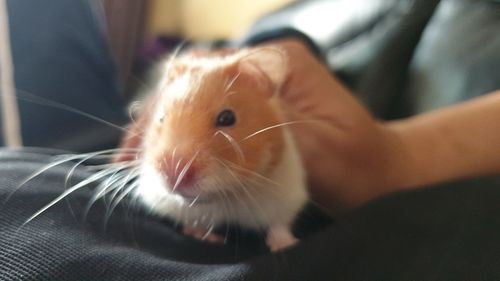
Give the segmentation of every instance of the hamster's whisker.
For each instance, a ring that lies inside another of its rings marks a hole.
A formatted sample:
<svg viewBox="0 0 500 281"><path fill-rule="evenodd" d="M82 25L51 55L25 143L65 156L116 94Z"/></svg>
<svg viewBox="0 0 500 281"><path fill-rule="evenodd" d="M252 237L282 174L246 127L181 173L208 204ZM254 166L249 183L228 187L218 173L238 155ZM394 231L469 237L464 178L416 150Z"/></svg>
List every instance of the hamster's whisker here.
<svg viewBox="0 0 500 281"><path fill-rule="evenodd" d="M259 130L243 138L241 141L244 141L249 139L257 135L267 131L281 127L286 126L297 124L302 124L306 123L319 122L316 120L300 120L296 121L293 121L285 122L274 125L269 126L265 128Z"/></svg>
<svg viewBox="0 0 500 281"><path fill-rule="evenodd" d="M128 108L128 115L132 123L136 123L137 122L135 118L135 113L138 109L140 106L140 102L136 101L134 102L132 102ZM143 81L138 81L141 82ZM133 76L132 74L131 76ZM134 76L133 78L135 78ZM138 78L137 80L139 80Z"/></svg>
<svg viewBox="0 0 500 281"><path fill-rule="evenodd" d="M245 168L233 162L227 160L223 160L213 157L217 161L228 169L228 173L231 170L239 170L246 173L250 173L250 177L247 178L248 181L251 181L257 184L256 186L263 186L263 184L270 184L278 188L284 189L283 185L264 176L258 173ZM278 197L282 196L281 192L279 192L272 188L266 189L266 193ZM232 171L231 173L234 177L238 177Z"/></svg>
<svg viewBox="0 0 500 281"><path fill-rule="evenodd" d="M27 91L16 88L16 98L30 103L41 105L58 109L73 113L87 118L116 129L126 132L130 132L129 130L121 126L115 124L106 120L78 109L74 107L38 96Z"/></svg>
<svg viewBox="0 0 500 281"><path fill-rule="evenodd" d="M206 240L209 235L213 232L214 227L214 223L211 223L208 229L207 230L207 231L201 239L202 241Z"/></svg>
<svg viewBox="0 0 500 281"><path fill-rule="evenodd" d="M21 182L19 186L22 186L36 177L40 175L50 169L57 166L73 160L79 159L82 157L79 155L72 155L74 156L69 156L65 158L48 164L37 171L31 175Z"/></svg>
<svg viewBox="0 0 500 281"><path fill-rule="evenodd" d="M227 181L220 180L220 183L219 183L214 186L215 188L215 193L220 194L220 198L222 199L222 204L221 204L226 217L230 217L231 216L229 215L234 213L233 207L234 201L234 199L239 200L237 196L233 198L231 196L236 194L227 194L232 192L229 191L225 188L223 187L227 186Z"/></svg>
<svg viewBox="0 0 500 281"><path fill-rule="evenodd" d="M113 189L114 190L110 197L110 201L108 207L110 206L115 198L118 194L125 186L130 180L132 176L138 174L136 171L140 168L133 168L135 169L125 170L124 169L123 173L120 173L121 180L120 181Z"/></svg>
<svg viewBox="0 0 500 281"><path fill-rule="evenodd" d="M172 166L175 164L173 163L175 158L178 147L178 145L176 145L172 151L172 154L170 166ZM178 167L179 165L179 161L176 165L175 170L175 174L177 174Z"/></svg>
<svg viewBox="0 0 500 281"><path fill-rule="evenodd" d="M222 187L226 186L224 181L219 181L221 182L214 185L215 189L214 188L215 193L220 194L221 194L220 198L222 199L221 204L217 206L220 207L224 217L229 218L234 212L232 202L233 204L233 200L230 199L228 195L226 190ZM228 239L229 231L229 227L228 223L225 223L225 232L224 239L223 243L226 244Z"/></svg>
<svg viewBox="0 0 500 281"><path fill-rule="evenodd" d="M116 154L112 153L107 152L107 153L100 154L94 153L90 153L71 155L62 155L64 157L72 158L70 160L70 161L74 160L85 159L83 162L87 161L88 160L107 160L105 161L112 159L115 155ZM138 151L130 152L119 152L126 155L136 155L141 152L139 149ZM121 163L130 161L132 160L125 160L127 161L114 162L106 163L106 165L109 165L117 163ZM54 157L56 159L62 158L61 157L61 155ZM90 167L96 166L100 166L98 165L86 165Z"/></svg>
<svg viewBox="0 0 500 281"><path fill-rule="evenodd" d="M91 159L97 159L102 157L106 158L107 157L111 157L114 155L112 154L108 155L104 155L111 152L109 151L111 150L105 150L103 151L99 151L91 153L85 154L83 154L79 161L70 169L65 178L65 187L67 187L70 179L77 167L86 161L90 160ZM111 153L113 153L117 151L113 149Z"/></svg>
<svg viewBox="0 0 500 281"><path fill-rule="evenodd" d="M198 155L200 151L198 150L184 166L177 178L173 188L172 187L172 191L175 191L184 178L184 177L194 161Z"/></svg>
<svg viewBox="0 0 500 281"><path fill-rule="evenodd" d="M166 61L165 67L165 71L168 75L173 69L175 59L179 56L179 55L186 43L186 41L183 41L177 46ZM169 79L163 79L163 80L159 82L158 91L162 92L168 87Z"/></svg>
<svg viewBox="0 0 500 281"><path fill-rule="evenodd" d="M7 203L10 199L19 189L32 180L38 176L52 168L53 168L64 163L77 159L76 157L71 157L71 158L59 160L60 161L53 162L43 167L29 176L16 186L13 191L11 191L3 202L3 204Z"/></svg>
<svg viewBox="0 0 500 281"><path fill-rule="evenodd" d="M276 186L282 186L279 183L256 172L245 168L233 162L226 160L221 160L223 161L232 168L243 172L248 173L252 176L256 178L260 179L266 182Z"/></svg>
<svg viewBox="0 0 500 281"><path fill-rule="evenodd" d="M221 189L220 193L223 194L224 199L223 202L222 206L224 215L229 218L229 214L234 213L233 207L229 198L227 194L224 190L225 189ZM229 226L227 222L225 225L225 227L224 244L226 244L228 239L229 231Z"/></svg>
<svg viewBox="0 0 500 281"><path fill-rule="evenodd" d="M110 152L98 155L96 155L94 159L104 159L102 160L108 159L112 159L114 156L115 158L116 153L118 153L126 155L135 155L142 152L142 149L129 149L132 151L124 151L122 150L127 150L124 148L120 151Z"/></svg>
<svg viewBox="0 0 500 281"><path fill-rule="evenodd" d="M224 89L225 97L230 96L228 95L233 94L237 92L229 92L229 91L233 85L239 77L241 75L241 71L239 71L235 76L226 82L227 83Z"/></svg>
<svg viewBox="0 0 500 281"><path fill-rule="evenodd" d="M45 172L55 167L71 161L80 159L84 158L93 159L97 159L104 156L104 154L111 153L122 150L123 149L108 149L106 150L98 151L90 153L78 154L64 154L53 157L54 161L44 166L24 179L21 183L18 184L14 190L10 192L3 202L4 204L21 188L26 184L35 178L39 176ZM136 148L132 150L137 150ZM87 156L91 155L91 157Z"/></svg>
<svg viewBox="0 0 500 281"><path fill-rule="evenodd" d="M88 158L104 159L112 157L113 155L114 154L118 152L123 153L130 153L139 152L142 150L139 148L116 148L112 149L109 149L79 154L62 154L54 157L55 159L62 158L72 158L72 160L80 159L90 157Z"/></svg>
<svg viewBox="0 0 500 281"><path fill-rule="evenodd" d="M86 206L84 210L83 220L85 221L90 210L90 209L96 201L104 196L111 191L118 187L117 183L125 177L121 174L127 173L126 172L127 167L120 167L111 169L110 170L114 171L105 181L100 183L96 188L96 191L90 199Z"/></svg>
<svg viewBox="0 0 500 281"><path fill-rule="evenodd" d="M108 193L118 187L117 183L120 182L120 184L124 176L122 175L127 172L121 167L117 168L113 168L114 172L104 181L99 184L96 188L94 194L89 201L89 205L91 205L98 199L103 197Z"/></svg>
<svg viewBox="0 0 500 281"><path fill-rule="evenodd" d="M201 194L200 192L192 201L188 206L189 208L193 207L199 198Z"/></svg>
<svg viewBox="0 0 500 281"><path fill-rule="evenodd" d="M263 176L257 173L248 170L238 165L231 162L232 161L223 160L228 164L221 163L222 160L218 159L214 157L214 159L220 163L228 169L228 173L230 173L233 178L238 181L241 186L244 183L236 177L238 176L232 172L232 168L237 169L242 169L242 171L247 172L252 172L253 177L248 178L247 180L252 181L258 185L255 186L262 186L262 184L271 184L276 186L282 188L282 185ZM270 189L266 189L266 193L271 194L277 197L283 196L282 195L282 194L272 188L268 188ZM231 165L233 167L228 166L227 164Z"/></svg>
<svg viewBox="0 0 500 281"><path fill-rule="evenodd" d="M238 184L243 185L243 184L237 175L235 174L234 173L231 168L220 159L216 157L211 157L215 160L221 164L226 170L229 174ZM227 198L227 193L225 193L223 188L219 189L225 194ZM238 198L237 194L232 192L232 194L236 196L236 198L237 200ZM231 193L231 190L230 191Z"/></svg>
<svg viewBox="0 0 500 281"><path fill-rule="evenodd" d="M116 189L121 191L120 195L113 201L105 216L105 225L106 225L110 218L114 210L122 200L136 188L139 186L140 182L137 178L126 188L125 189L125 184Z"/></svg>
<svg viewBox="0 0 500 281"><path fill-rule="evenodd" d="M80 182L70 187L57 197L42 208L36 212L26 220L23 224L23 226L25 225L56 204L74 192L82 188L87 186L87 185L100 179L112 173L114 171L105 171L107 170L94 174L87 179Z"/></svg>
<svg viewBox="0 0 500 281"><path fill-rule="evenodd" d="M238 200L239 206L243 206L247 210L249 214L253 214L260 213L259 217L260 216L266 218L270 221L269 217L263 209L259 201L248 191L248 187L240 181L240 189L235 189L231 190L231 192L235 198L238 198L238 195L240 195L244 198ZM255 225L260 225L260 223L255 219L253 215L247 216L252 219ZM249 200L244 200L246 198Z"/></svg>
<svg viewBox="0 0 500 281"><path fill-rule="evenodd" d="M83 211L83 221L86 221L90 210L97 200L98 200L107 194L107 193L116 188L115 182L119 181L121 179L118 177L115 178L115 176L118 171L117 171L109 177L106 181L105 183L100 183L96 188L96 190L85 206L84 210Z"/></svg>
<svg viewBox="0 0 500 281"><path fill-rule="evenodd" d="M133 210L138 210L139 200L138 196L133 196L136 194L132 193L129 200L127 200L127 207L126 212L127 218L131 218L126 220L130 222L133 227L134 223L134 219L136 219L138 218L137 213L134 213Z"/></svg>
<svg viewBox="0 0 500 281"><path fill-rule="evenodd" d="M139 160L127 160L123 161L104 164L96 165L92 165L86 166L88 169L93 170L97 170L99 171L105 169L117 167L126 165L124 166L131 167L137 166L142 162Z"/></svg>
<svg viewBox="0 0 500 281"><path fill-rule="evenodd" d="M78 159L79 159L86 156L78 155L60 155L56 157L54 157L55 161L48 164L44 166L37 171L32 174L22 181L7 197L4 201L5 204L12 196L18 190L27 183L43 173L49 170L50 169L63 164L70 161ZM59 158L64 158L59 160L58 161ZM87 154L82 154L85 155Z"/></svg>
<svg viewBox="0 0 500 281"><path fill-rule="evenodd" d="M249 187L243 183L239 177L234 173L230 167L226 165L223 161L220 161L221 165L225 166L227 171L231 177L233 177L235 181L239 184L243 193L242 195L250 200L252 202L248 202L248 200L239 200L240 203L247 207L247 208L250 213L254 212L251 210L253 209L248 206L249 203L254 206L256 210L260 212L262 217L266 217L269 221L269 217L263 209L260 203L249 191ZM237 198L238 198L238 194L237 189L230 189L233 195ZM221 159L214 158L214 159L219 160ZM257 221L255 225L258 225Z"/></svg>
<svg viewBox="0 0 500 281"><path fill-rule="evenodd" d="M180 166L181 159L178 159L178 161L176 163L174 171L174 174L177 175L178 170Z"/></svg>
<svg viewBox="0 0 500 281"><path fill-rule="evenodd" d="M139 169L138 167L128 170L123 170L119 172L119 173L115 175L116 179L114 179L110 182L109 187L105 188L103 192L98 196L104 198L105 198L106 194L113 192L109 199L109 203L106 203L108 209L113 203L113 201L120 191L124 189L128 183L136 181L139 175Z"/></svg>
<svg viewBox="0 0 500 281"><path fill-rule="evenodd" d="M216 134L220 134L226 138L235 151L241 163L246 161L246 159L242 150L241 147L232 136L226 133L221 130L217 130Z"/></svg>
<svg viewBox="0 0 500 281"><path fill-rule="evenodd" d="M93 155L89 155L87 156L82 158L75 164L72 167L66 175L64 185L66 189L67 187L70 179L77 167L83 163L84 162L88 160L93 157Z"/></svg>
<svg viewBox="0 0 500 281"><path fill-rule="evenodd" d="M151 92L153 91L155 87L154 83L151 82L153 81L148 81L144 79L143 79L137 75L136 75L131 72L129 72L128 75L129 78L135 80L140 86L140 87L145 89L149 92ZM128 107L131 108L135 106L139 106L138 104L142 103L139 101L137 101L130 104L132 105Z"/></svg>

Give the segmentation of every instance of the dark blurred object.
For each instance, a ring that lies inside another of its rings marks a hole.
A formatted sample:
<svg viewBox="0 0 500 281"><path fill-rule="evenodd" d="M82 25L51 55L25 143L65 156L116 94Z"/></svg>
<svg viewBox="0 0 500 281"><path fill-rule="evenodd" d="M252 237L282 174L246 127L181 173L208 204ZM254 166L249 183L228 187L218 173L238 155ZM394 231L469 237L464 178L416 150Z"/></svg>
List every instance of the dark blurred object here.
<svg viewBox="0 0 500 281"><path fill-rule="evenodd" d="M114 124L122 125L128 122L121 89L118 85L116 72L106 40L106 33L102 6L99 1L89 0L52 0L49 5L45 1L23 0L8 0L8 7L16 93L18 98L21 117L23 141L26 146L47 147L82 152L116 147L122 131L95 119L101 119Z"/></svg>
<svg viewBox="0 0 500 281"><path fill-rule="evenodd" d="M134 0L101 0L104 6L105 14L107 25L109 42L115 62L117 66L120 80L122 84L122 88L127 88L129 79L132 71L133 64L144 35L145 19L149 1L145 0L138 1ZM124 91L126 99L129 95L129 91Z"/></svg>
<svg viewBox="0 0 500 281"><path fill-rule="evenodd" d="M500 67L500 2L488 0L479 1L431 0L313 0L311 1L300 1L261 19L252 27L247 37L242 40L239 44L254 44L282 37L299 37L309 43L312 49L324 58L329 68L339 76L367 105L379 118L390 119L407 116L454 103L500 88L500 78L498 74Z"/></svg>

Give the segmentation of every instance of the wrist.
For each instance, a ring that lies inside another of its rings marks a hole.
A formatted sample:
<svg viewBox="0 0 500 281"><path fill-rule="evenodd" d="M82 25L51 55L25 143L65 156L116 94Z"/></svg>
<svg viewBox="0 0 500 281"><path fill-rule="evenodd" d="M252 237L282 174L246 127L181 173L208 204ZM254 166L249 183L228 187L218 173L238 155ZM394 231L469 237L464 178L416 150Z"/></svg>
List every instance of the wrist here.
<svg viewBox="0 0 500 281"><path fill-rule="evenodd" d="M379 124L383 133L386 157L386 162L383 170L380 174L381 178L379 182L387 192L396 191L412 185L412 168L414 165L414 161L413 153L411 153L411 147L404 122L402 121L391 121L389 122L383 122Z"/></svg>
<svg viewBox="0 0 500 281"><path fill-rule="evenodd" d="M338 131L334 130L329 134L326 128L315 138L318 143L311 146L318 148L313 161L309 161L310 173L315 181L310 183L314 185L313 198L324 206L328 206L332 213L336 213L354 208L383 195L400 190L412 179L411 166L413 161L406 143L398 127L388 123L373 121L370 134L363 136L349 136L340 145L341 149L337 146L331 144L339 141ZM335 155L335 157L321 157L321 155ZM335 167L332 169L325 169L325 167Z"/></svg>
<svg viewBox="0 0 500 281"><path fill-rule="evenodd" d="M389 152L391 161L386 176L387 186L394 191L399 190L413 188L436 183L444 180L453 178L456 169L456 165L459 161L458 156L449 142L449 138L432 122L418 118L410 118L397 121L388 122L383 125L390 136L391 147Z"/></svg>

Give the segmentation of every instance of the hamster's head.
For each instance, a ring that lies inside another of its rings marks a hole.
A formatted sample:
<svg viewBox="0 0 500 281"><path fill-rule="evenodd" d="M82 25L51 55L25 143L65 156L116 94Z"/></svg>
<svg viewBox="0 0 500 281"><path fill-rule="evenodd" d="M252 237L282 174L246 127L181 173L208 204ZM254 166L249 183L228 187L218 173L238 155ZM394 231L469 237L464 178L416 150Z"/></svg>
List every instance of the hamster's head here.
<svg viewBox="0 0 500 281"><path fill-rule="evenodd" d="M286 58L280 50L272 48L263 48L258 50L242 51L223 57L199 58L184 57L175 59L169 63L169 69L163 85L158 91L158 102L155 111L146 114L154 114L146 131L143 143L143 164L145 171L155 182L149 186L142 186L140 192L145 193L150 192L156 201L174 197L178 201L187 204L208 204L232 198L244 198L248 192L265 192L269 187L269 178L272 178L273 171L283 157L285 142L283 130L279 125L283 122L277 95L285 75L286 67Z"/></svg>

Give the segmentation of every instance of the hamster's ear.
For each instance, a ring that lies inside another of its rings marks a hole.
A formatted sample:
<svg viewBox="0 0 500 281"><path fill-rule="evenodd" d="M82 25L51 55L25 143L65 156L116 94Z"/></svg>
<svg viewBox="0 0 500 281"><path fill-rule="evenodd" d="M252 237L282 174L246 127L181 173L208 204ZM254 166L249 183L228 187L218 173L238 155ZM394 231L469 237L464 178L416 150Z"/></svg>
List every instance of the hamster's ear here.
<svg viewBox="0 0 500 281"><path fill-rule="evenodd" d="M174 61L175 60L170 60L166 62L164 66L165 72L166 73L169 80L172 80L176 78L185 73L187 69L187 65L182 62Z"/></svg>
<svg viewBox="0 0 500 281"><path fill-rule="evenodd" d="M284 81L287 70L287 57L284 50L274 47L263 47L250 51L242 57L239 64L240 71L245 72L253 73L260 77L262 75L268 79L276 90L280 88Z"/></svg>

